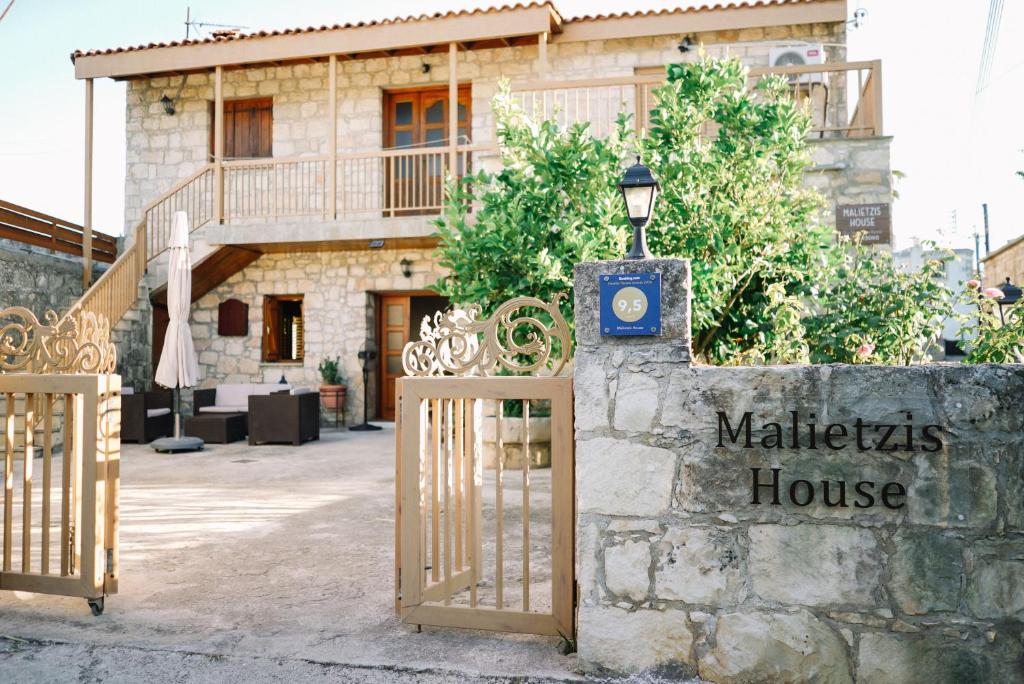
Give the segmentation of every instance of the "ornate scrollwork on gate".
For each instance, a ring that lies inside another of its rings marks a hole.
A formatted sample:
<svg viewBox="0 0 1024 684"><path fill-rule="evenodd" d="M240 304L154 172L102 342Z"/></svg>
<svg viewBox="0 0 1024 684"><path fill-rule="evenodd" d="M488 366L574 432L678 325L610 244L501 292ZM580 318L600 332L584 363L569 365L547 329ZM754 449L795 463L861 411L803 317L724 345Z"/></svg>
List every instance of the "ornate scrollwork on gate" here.
<svg viewBox="0 0 1024 684"><path fill-rule="evenodd" d="M116 350L110 339L110 328L105 316L89 312L83 312L61 318L52 310L46 311L41 322L30 309L22 307L8 307L0 311L0 372L50 373L69 374L93 374L114 373L116 366Z"/></svg>
<svg viewBox="0 0 1024 684"><path fill-rule="evenodd" d="M402 357L405 373L410 376L453 375L491 375L499 368L516 373L534 373L549 369L551 375L559 375L571 353L571 338L569 328L559 309L559 302L568 296L559 292L550 303L531 297L513 298L499 306L492 317L480 321L481 308L475 304L434 314L433 326L426 317L421 325L420 340L409 342L404 348ZM546 324L538 315L523 311L531 309L545 312L552 322Z"/></svg>

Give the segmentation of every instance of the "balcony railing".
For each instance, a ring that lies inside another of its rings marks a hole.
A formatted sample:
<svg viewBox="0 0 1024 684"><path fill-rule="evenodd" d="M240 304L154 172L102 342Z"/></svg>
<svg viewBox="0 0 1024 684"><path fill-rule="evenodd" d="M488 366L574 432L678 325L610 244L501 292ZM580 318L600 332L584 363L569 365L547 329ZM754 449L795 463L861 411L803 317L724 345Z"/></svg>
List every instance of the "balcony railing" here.
<svg viewBox="0 0 1024 684"><path fill-rule="evenodd" d="M802 66L751 68L748 75L752 84L769 74L782 75L790 81L790 94L809 109L812 119L811 138L864 137L882 135L881 61L871 61ZM639 131L650 126L649 112L655 105L653 91L664 82L664 73L647 73L624 77L571 81L526 83L512 88L513 98L527 115L535 119L553 119L563 126L587 121L594 136L603 137L611 133L619 114L626 113L632 115Z"/></svg>

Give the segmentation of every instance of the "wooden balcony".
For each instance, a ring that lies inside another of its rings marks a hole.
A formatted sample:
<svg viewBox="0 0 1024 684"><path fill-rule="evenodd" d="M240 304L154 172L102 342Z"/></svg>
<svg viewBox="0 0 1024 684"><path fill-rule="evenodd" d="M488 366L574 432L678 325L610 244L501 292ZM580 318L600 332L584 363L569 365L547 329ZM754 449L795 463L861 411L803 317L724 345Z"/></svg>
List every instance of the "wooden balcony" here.
<svg viewBox="0 0 1024 684"><path fill-rule="evenodd" d="M444 147L401 149L337 153L335 173L331 173L332 158L323 156L234 160L221 163L219 184L217 163L206 165L145 210L149 260L157 258L166 247L176 211L187 211L193 231L203 226L212 225L207 231L213 242L229 244L253 243L267 240L297 242L404 237L421 238L431 234L430 219L441 211L444 197L444 181L454 160L459 178L472 169L474 153L488 148L463 145L454 148ZM222 216L217 216L218 207L222 208Z"/></svg>
<svg viewBox="0 0 1024 684"><path fill-rule="evenodd" d="M751 68L748 77L752 84L770 74L783 76L789 81L791 95L807 107L812 118L811 139L881 136L882 132L881 62L877 60L807 66ZM657 69L655 73L639 73L632 76L586 80L524 83L512 88L514 100L527 115L537 120L553 119L563 126L589 121L591 132L596 136L606 136L613 130L617 117L623 113L631 115L639 131L650 127L649 112L655 105L653 91L664 82L664 69Z"/></svg>

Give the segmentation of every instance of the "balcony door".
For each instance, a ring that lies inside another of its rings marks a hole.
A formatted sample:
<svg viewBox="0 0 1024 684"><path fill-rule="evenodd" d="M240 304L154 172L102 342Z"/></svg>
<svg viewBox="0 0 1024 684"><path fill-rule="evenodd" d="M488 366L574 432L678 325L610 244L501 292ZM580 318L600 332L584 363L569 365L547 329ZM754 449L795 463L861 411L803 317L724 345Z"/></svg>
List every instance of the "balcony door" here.
<svg viewBox="0 0 1024 684"><path fill-rule="evenodd" d="M394 156L385 156L385 196L388 215L413 215L438 212L443 200L443 182L447 165L448 125L448 88L429 88L387 92L385 99L384 147ZM468 144L471 118L469 85L458 89L458 144ZM460 178L465 171L461 158L457 174ZM429 148L446 148L433 151Z"/></svg>
<svg viewBox="0 0 1024 684"><path fill-rule="evenodd" d="M273 98L225 100L223 104L224 126L224 157L228 160L235 159L268 158L273 156ZM214 156L213 103L210 102L210 156Z"/></svg>

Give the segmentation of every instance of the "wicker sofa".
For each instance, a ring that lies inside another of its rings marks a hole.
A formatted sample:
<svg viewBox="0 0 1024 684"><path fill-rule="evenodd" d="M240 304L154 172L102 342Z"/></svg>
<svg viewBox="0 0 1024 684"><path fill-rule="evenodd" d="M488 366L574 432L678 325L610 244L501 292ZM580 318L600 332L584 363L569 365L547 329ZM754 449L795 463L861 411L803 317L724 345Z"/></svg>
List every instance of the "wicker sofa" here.
<svg viewBox="0 0 1024 684"><path fill-rule="evenodd" d="M308 389L279 383L237 384L225 383L211 389L196 390L194 394L194 415L201 420L191 419L186 424L186 433L190 427L196 432L202 427L203 434L196 434L210 442L210 436L223 434L227 440L242 439L248 433L250 444L267 443L289 443L297 445L312 439L319 439L319 393ZM210 424L219 417L232 424L232 430L221 430ZM241 434L233 426L238 424L238 415L245 418L245 433Z"/></svg>
<svg viewBox="0 0 1024 684"><path fill-rule="evenodd" d="M155 439L171 435L174 429L172 408L173 392L163 390L135 393L132 387L123 387L121 399L121 442L149 443Z"/></svg>

